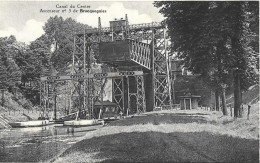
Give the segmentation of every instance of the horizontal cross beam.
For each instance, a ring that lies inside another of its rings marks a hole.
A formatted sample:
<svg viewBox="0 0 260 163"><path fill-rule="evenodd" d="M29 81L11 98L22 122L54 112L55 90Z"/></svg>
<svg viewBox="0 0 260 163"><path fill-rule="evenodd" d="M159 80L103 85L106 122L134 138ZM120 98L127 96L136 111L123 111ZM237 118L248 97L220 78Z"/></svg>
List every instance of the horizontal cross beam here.
<svg viewBox="0 0 260 163"><path fill-rule="evenodd" d="M149 23L137 24L129 25L129 30L148 30L152 28L164 28L164 24L163 26L162 23L158 22L151 22L153 23ZM101 32L102 33L108 33L113 31L114 30L110 27L103 27L105 28L101 28L100 32L98 28L96 28L86 29L86 34L93 34Z"/></svg>
<svg viewBox="0 0 260 163"><path fill-rule="evenodd" d="M84 79L95 78L111 78L123 76L134 76L143 75L143 71L124 71L120 72L117 72L101 73L90 74L74 75L55 76L45 76L40 78L41 81L53 81L70 80Z"/></svg>

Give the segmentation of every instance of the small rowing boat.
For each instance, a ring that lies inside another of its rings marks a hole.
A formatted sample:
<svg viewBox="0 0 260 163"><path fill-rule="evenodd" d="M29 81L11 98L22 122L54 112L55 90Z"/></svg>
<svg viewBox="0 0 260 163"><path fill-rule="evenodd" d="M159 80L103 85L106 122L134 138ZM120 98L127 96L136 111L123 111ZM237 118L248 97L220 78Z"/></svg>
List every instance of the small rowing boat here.
<svg viewBox="0 0 260 163"><path fill-rule="evenodd" d="M104 124L104 120L96 119L86 120L82 119L84 120L78 120L64 121L64 126L91 126L98 125L102 125Z"/></svg>
<svg viewBox="0 0 260 163"><path fill-rule="evenodd" d="M15 128L20 127L34 127L45 126L51 124L49 120L36 120L34 121L17 122L13 122L9 123L11 126Z"/></svg>

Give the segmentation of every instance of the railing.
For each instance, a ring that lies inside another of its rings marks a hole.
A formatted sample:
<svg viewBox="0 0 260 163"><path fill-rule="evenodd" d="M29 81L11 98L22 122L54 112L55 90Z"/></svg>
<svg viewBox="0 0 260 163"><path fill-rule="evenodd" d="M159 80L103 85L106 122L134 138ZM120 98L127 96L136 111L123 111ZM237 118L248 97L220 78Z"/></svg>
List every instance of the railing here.
<svg viewBox="0 0 260 163"><path fill-rule="evenodd" d="M160 22L151 22L153 23L149 23L137 24L129 25L129 30L143 29L146 28L159 28L163 27L163 24ZM101 28L100 32L98 28L92 28L86 29L86 34L97 33L102 32L106 33L107 32L111 32L112 30L112 28L110 27L103 27L105 28Z"/></svg>
<svg viewBox="0 0 260 163"><path fill-rule="evenodd" d="M148 28L163 27L162 23L158 22L151 22L153 23L149 23L137 24L129 25L129 29L131 30L136 29Z"/></svg>
<svg viewBox="0 0 260 163"><path fill-rule="evenodd" d="M133 40L129 40L130 52L130 54L131 60L139 64L148 69L151 69L151 49L149 44L148 44Z"/></svg>

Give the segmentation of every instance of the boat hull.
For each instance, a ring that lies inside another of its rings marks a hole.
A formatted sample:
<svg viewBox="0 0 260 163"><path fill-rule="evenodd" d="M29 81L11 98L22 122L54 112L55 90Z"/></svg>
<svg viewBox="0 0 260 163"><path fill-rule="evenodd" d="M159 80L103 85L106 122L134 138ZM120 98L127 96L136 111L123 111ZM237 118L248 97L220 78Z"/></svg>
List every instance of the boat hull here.
<svg viewBox="0 0 260 163"><path fill-rule="evenodd" d="M94 119L90 120L76 120L68 121L64 121L64 126L90 126L99 125L103 125L104 123L104 121L103 120L99 120Z"/></svg>
<svg viewBox="0 0 260 163"><path fill-rule="evenodd" d="M45 126L50 124L50 121L48 120L38 120L34 121L30 121L20 122L15 122L9 123L13 128L22 127L34 127Z"/></svg>

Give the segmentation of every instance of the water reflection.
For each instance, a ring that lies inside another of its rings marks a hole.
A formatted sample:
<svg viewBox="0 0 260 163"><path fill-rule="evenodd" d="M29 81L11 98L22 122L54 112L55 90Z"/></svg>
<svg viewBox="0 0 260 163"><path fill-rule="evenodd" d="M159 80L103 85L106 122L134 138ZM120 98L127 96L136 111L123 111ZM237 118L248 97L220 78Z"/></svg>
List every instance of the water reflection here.
<svg viewBox="0 0 260 163"><path fill-rule="evenodd" d="M89 132L101 127L103 126L79 127L80 128L69 127L65 127L60 124L56 124L52 125L39 127L27 128L19 128L0 130L0 162L5 161L9 162L18 161L18 162L41 161L47 160L53 157L77 141L77 138L85 135Z"/></svg>

